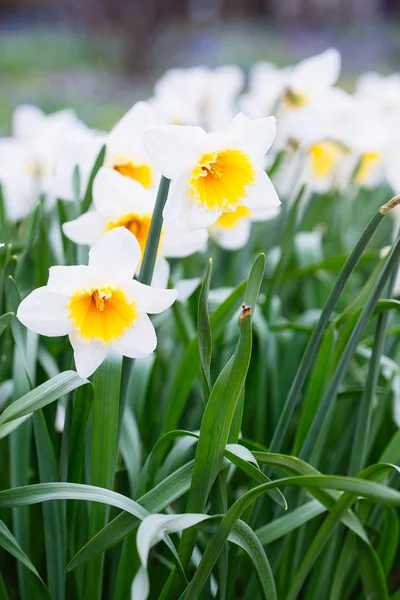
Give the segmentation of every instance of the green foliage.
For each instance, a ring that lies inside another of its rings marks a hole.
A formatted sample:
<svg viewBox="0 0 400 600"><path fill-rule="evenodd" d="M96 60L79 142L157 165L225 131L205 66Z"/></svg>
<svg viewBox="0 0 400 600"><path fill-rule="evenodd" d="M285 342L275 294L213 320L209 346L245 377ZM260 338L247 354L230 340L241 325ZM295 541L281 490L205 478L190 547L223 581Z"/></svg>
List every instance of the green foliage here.
<svg viewBox="0 0 400 600"><path fill-rule="evenodd" d="M109 355L89 383L72 370L69 345L60 339L41 338L26 331L15 317L20 296L40 285L54 259L49 239L42 235L45 217L40 206L23 226L7 228L8 246L0 250L0 339L2 359L0 363L0 598L86 599L121 600L132 598L220 598L317 599L324 593L329 600L398 598L400 433L393 415L399 401L399 301L392 289L400 254L399 240L385 260L378 255L394 224L380 212L373 194L360 193L351 206L353 226L348 236L327 234L306 244L297 234L313 231L320 223L320 213L312 208L321 198L310 197L308 210L301 214L302 190L279 225L283 235L274 241L274 224L256 225L241 263L237 254L223 254L212 246L213 262L192 257L172 264L171 279L204 275L202 285L187 302L179 301L167 317L155 316L159 345L153 357L133 361ZM151 281L162 222L161 214L170 182L163 180L141 275L142 282ZM327 223L334 220L341 204L333 194L326 199ZM55 426L57 405L66 409L62 433ZM213 298L215 288L229 288L220 302ZM91 202L91 183L83 203ZM244 264L247 278L240 283Z"/></svg>

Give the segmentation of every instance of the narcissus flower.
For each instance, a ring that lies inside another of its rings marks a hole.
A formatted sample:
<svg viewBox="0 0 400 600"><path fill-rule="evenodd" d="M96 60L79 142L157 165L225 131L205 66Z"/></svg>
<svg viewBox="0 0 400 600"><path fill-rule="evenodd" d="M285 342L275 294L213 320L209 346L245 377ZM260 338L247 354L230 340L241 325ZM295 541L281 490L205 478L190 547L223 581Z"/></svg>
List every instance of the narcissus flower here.
<svg viewBox="0 0 400 600"><path fill-rule="evenodd" d="M264 210L279 206L280 202L272 183L262 167L265 155L274 141L276 130L275 119L271 117L253 121L239 113L227 127L208 134L202 128L196 127L171 126L155 128L146 132L143 137L143 143L155 165L162 174L173 181L163 215L166 221L185 220L191 229L200 229L213 225L222 214L236 211L239 206L244 206L253 211Z"/></svg>
<svg viewBox="0 0 400 600"><path fill-rule="evenodd" d="M127 177L135 180L148 189L158 184L159 176L155 171L142 144L142 137L144 132L148 129L156 126L156 120L153 109L145 102L137 102L117 123L110 132L107 138L104 166L112 169Z"/></svg>
<svg viewBox="0 0 400 600"><path fill-rule="evenodd" d="M148 191L136 181L122 176L116 172L102 167L95 180L93 190L94 209L63 225L64 234L75 243L89 245L93 245L104 233L117 227L124 227L134 234L138 241L143 255L145 248L150 228L156 196L152 191ZM171 258L188 256L198 251L203 251L207 245L208 235L206 229L194 232L184 228L177 223L164 223L159 248L152 284L161 287L168 285L169 267L165 257Z"/></svg>
<svg viewBox="0 0 400 600"><path fill-rule="evenodd" d="M17 316L25 326L44 336L57 336L68 335L74 350L76 369L81 377L88 377L97 369L111 349L120 354L133 358L143 357L153 352L157 343L156 333L148 315L162 312L172 305L177 295L176 290L156 289L133 280L133 276L141 257L140 247L135 237L124 228L116 228L103 236L89 251L89 266L58 266L50 268L47 286L36 289L23 300L18 309Z"/></svg>
<svg viewBox="0 0 400 600"><path fill-rule="evenodd" d="M287 79L282 92L282 98L281 109L295 109L302 108L323 99L324 95L329 91L339 78L341 66L341 58L339 53L335 48L330 48L322 53L304 60L294 67L284 70L287 75Z"/></svg>
<svg viewBox="0 0 400 600"><path fill-rule="evenodd" d="M209 229L210 237L219 245L223 248L229 250L234 250L239 249L245 246L250 237L251 229L251 225L253 221L266 221L275 218L280 212L280 207L275 207L265 211L257 211L253 213L250 209L244 206L240 206L233 212L229 212L223 213L213 225Z"/></svg>

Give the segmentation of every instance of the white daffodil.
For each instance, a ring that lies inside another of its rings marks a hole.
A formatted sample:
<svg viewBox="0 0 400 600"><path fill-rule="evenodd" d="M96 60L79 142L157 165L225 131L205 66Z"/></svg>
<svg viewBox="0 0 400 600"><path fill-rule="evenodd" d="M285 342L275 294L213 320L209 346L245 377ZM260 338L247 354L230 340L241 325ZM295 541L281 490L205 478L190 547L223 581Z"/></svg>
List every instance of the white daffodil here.
<svg viewBox="0 0 400 600"><path fill-rule="evenodd" d="M119 120L108 135L106 145L106 152L104 166L114 170L127 177L136 180L145 188L150 189L158 184L159 176L154 169L144 148L142 142L143 133L147 130L157 125L155 115L153 110L147 102L138 102Z"/></svg>
<svg viewBox="0 0 400 600"><path fill-rule="evenodd" d="M15 222L23 219L29 215L33 210L38 200L40 188L36 172L36 157L29 144L23 141L10 137L5 138L0 138L0 182L4 203L5 213L8 221Z"/></svg>
<svg viewBox="0 0 400 600"><path fill-rule="evenodd" d="M279 206L280 202L272 183L262 167L265 156L274 141L276 130L274 117L253 121L239 113L227 127L208 134L200 127L169 126L156 128L145 133L143 137L143 143L156 167L163 175L172 180L171 188L163 214L165 221L184 220L192 230L211 226L225 212L233 212L240 206L244 206L255 212Z"/></svg>
<svg viewBox="0 0 400 600"><path fill-rule="evenodd" d="M7 218L11 221L17 221L24 218L32 211L38 200L40 194L45 194L47 207L55 197L52 190L54 180L56 159L64 145L71 140L82 140L90 134L90 130L78 119L73 111L65 110L46 115L35 106L23 105L14 110L12 128L12 137L0 139L0 177L6 209Z"/></svg>
<svg viewBox="0 0 400 600"><path fill-rule="evenodd" d="M134 234L138 241L143 255L146 245L156 198L155 192L147 190L135 180L125 177L110 169L101 168L95 180L93 188L93 209L82 215L75 220L63 224L63 231L68 238L78 244L93 245L105 232L120 227L124 227ZM205 249L208 237L207 231L203 230L194 232L183 228L179 223L164 223L153 279L153 284L162 287L167 285L169 274L169 266L166 258L183 257Z"/></svg>
<svg viewBox="0 0 400 600"><path fill-rule="evenodd" d="M339 53L335 48L330 48L322 53L304 60L294 67L285 70L287 77L282 93L280 107L282 113L294 109L302 109L322 100L327 92L333 87L339 78L341 66L341 58Z"/></svg>
<svg viewBox="0 0 400 600"><path fill-rule="evenodd" d="M214 69L199 67L184 69L172 69L166 72L160 80L156 83L153 97L150 101L163 124L175 125L202 125L207 131L226 125L236 113L235 106L236 98L244 84L244 75L241 69L231 64Z"/></svg>
<svg viewBox="0 0 400 600"><path fill-rule="evenodd" d="M367 102L379 110L385 112L385 114L391 114L397 117L400 115L400 75L397 73L386 76L371 72L363 75L357 80L354 97L365 103Z"/></svg>
<svg viewBox="0 0 400 600"><path fill-rule="evenodd" d="M280 207L274 207L266 211L257 211L253 213L250 209L244 206L240 206L233 212L224 212L213 225L209 227L209 232L212 239L221 247L228 250L234 250L242 248L245 246L250 237L252 222L259 221L266 221L274 218L280 213Z"/></svg>
<svg viewBox="0 0 400 600"><path fill-rule="evenodd" d="M278 104L278 101L287 83L290 68L280 69L272 63L260 62L254 65L251 69L249 79L249 88L247 93L243 94L239 100L239 104L245 114L254 119L264 118L274 113Z"/></svg>
<svg viewBox="0 0 400 600"><path fill-rule="evenodd" d="M157 342L156 333L148 315L162 312L171 306L177 295L176 290L156 289L142 284L132 279L141 257L140 246L134 236L124 228L116 228L103 236L90 250L88 266L58 266L50 268L47 286L36 289L23 300L18 308L17 317L27 327L44 336L59 336L68 335L73 348L76 368L80 377L88 377L98 368L110 350L132 358L145 357L155 350Z"/></svg>
<svg viewBox="0 0 400 600"><path fill-rule="evenodd" d="M77 167L79 170L79 188L77 191L81 200L86 191L93 168L97 157L101 149L105 142L105 137L92 132L83 138L73 139L66 139L55 160L55 167L53 176L50 180L47 187L47 192L49 196L49 203L52 204L57 199L61 199L67 201L74 201L76 198L76 191L74 188L74 172Z"/></svg>

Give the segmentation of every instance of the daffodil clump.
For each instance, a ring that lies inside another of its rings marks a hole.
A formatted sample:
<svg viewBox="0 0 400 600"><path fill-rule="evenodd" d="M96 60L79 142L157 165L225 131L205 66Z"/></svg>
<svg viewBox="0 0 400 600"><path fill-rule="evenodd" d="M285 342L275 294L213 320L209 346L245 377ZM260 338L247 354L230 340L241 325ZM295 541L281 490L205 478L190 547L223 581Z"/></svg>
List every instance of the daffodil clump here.
<svg viewBox="0 0 400 600"><path fill-rule="evenodd" d="M15 108L9 136L0 139L0 597L5 600L122 600L218 598L336 600L399 598L400 524L400 343L399 297L400 75L367 74L358 79L351 93L338 87L342 59L334 48L283 69L265 61L252 66L247 76L236 66L169 70L155 85L153 97L136 103L109 132L91 130L68 108L48 115L30 104Z"/></svg>

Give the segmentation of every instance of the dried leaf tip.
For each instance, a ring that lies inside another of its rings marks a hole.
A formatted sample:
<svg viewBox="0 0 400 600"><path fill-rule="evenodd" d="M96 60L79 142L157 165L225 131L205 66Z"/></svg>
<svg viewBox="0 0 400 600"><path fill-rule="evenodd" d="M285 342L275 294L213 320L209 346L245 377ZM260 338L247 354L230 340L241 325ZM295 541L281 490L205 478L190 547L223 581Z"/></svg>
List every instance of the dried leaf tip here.
<svg viewBox="0 0 400 600"><path fill-rule="evenodd" d="M248 315L251 314L251 307L245 304L242 305L242 310L239 318L242 319Z"/></svg>
<svg viewBox="0 0 400 600"><path fill-rule="evenodd" d="M400 195L399 195L397 196L396 196L390 200L379 209L380 214L385 215L391 210L400 204Z"/></svg>

